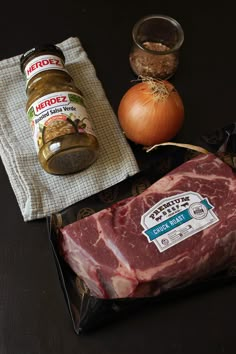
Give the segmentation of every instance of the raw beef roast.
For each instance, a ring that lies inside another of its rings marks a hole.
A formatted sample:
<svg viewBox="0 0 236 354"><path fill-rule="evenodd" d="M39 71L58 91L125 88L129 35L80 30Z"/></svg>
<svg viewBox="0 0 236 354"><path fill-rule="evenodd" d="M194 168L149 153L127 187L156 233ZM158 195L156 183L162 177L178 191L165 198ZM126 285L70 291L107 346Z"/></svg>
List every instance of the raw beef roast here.
<svg viewBox="0 0 236 354"><path fill-rule="evenodd" d="M74 271L87 285L93 295L104 298L137 297L155 295L174 287L184 285L203 278L233 265L236 261L236 178L230 167L212 154L198 156L180 166L153 184L140 195L123 200L106 209L70 224L61 229L61 246L64 258ZM145 234L143 217L146 213L153 224L149 225L150 232L149 237ZM183 198L191 190L193 197L200 195L203 199L199 202L190 202L188 197ZM208 214L210 224L205 225L203 231L198 223ZM166 228L170 228L169 236L165 237ZM156 241L163 239L158 247ZM180 232L173 227L180 226ZM191 234L193 229L200 231ZM160 249L163 243L164 250ZM158 205L163 199L164 203Z"/></svg>

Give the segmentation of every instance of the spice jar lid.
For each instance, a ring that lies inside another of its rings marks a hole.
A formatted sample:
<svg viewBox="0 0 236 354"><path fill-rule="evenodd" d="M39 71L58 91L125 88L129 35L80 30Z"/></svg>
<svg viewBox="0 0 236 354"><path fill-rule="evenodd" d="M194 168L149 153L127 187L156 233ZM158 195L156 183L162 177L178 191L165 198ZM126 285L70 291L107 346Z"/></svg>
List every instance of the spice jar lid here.
<svg viewBox="0 0 236 354"><path fill-rule="evenodd" d="M20 67L23 74L24 70L24 67L26 63L32 57L36 56L40 54L46 53L50 54L54 54L58 55L65 63L65 57L61 49L57 46L53 44L44 44L39 46L38 46L31 49L27 51L21 56L20 61Z"/></svg>

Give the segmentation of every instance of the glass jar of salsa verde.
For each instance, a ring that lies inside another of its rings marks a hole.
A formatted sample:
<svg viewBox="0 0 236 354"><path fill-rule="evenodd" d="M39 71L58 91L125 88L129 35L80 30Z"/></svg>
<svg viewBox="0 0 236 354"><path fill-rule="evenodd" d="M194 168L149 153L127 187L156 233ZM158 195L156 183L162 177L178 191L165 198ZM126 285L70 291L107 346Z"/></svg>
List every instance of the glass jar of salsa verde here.
<svg viewBox="0 0 236 354"><path fill-rule="evenodd" d="M27 116L32 129L34 142L40 163L44 170L50 174L61 175L74 173L85 169L95 162L98 156L99 147L97 139L93 129L91 120L87 112L83 96L80 90L75 84L74 80L65 68L65 57L61 49L57 45L50 44L31 49L21 56L20 62L21 70L25 77L26 81L26 92L28 99L26 105Z"/></svg>

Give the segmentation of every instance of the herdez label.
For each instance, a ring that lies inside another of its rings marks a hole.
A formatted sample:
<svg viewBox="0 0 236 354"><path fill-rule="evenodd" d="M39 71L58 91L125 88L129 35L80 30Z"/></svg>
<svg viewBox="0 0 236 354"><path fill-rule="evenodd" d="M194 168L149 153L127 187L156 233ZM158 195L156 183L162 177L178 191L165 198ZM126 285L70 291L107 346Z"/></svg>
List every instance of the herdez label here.
<svg viewBox="0 0 236 354"><path fill-rule="evenodd" d="M47 70L52 70L54 69L59 70L66 71L62 59L57 56L53 55L41 55L43 56L38 56L34 59L29 62L25 67L25 72L26 80L27 84L31 78L41 72Z"/></svg>
<svg viewBox="0 0 236 354"><path fill-rule="evenodd" d="M149 242L154 242L160 252L162 252L190 237L219 221L219 219L213 211L214 207L207 198L203 198L200 194L190 191L180 194L179 194L163 199L147 211L141 218L141 224L144 229L143 233L147 238Z"/></svg>
<svg viewBox="0 0 236 354"><path fill-rule="evenodd" d="M32 129L35 146L38 152L42 146L55 138L65 135L78 133L79 134L87 133L95 136L91 121L84 104L83 97L76 93L72 92L55 92L41 97L30 106L27 112L28 118Z"/></svg>

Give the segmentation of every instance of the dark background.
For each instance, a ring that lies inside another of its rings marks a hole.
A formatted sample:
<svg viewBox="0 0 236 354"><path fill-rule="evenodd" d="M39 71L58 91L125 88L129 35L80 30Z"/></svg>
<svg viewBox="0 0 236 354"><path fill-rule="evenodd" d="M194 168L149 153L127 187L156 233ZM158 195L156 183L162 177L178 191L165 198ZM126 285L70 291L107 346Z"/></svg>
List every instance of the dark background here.
<svg viewBox="0 0 236 354"><path fill-rule="evenodd" d="M24 223L3 165L0 162L0 201L1 223L0 246L0 354L122 354L156 353L165 354L231 354L235 354L236 283L226 285L220 284L216 287L149 307L127 316L124 320L116 322L89 334L78 336L74 333L71 321L59 282L56 268L49 243L45 219ZM225 1L218 4L204 2L164 1L160 2L152 0L139 3L124 1L115 2L105 1L76 1L68 0L61 3L55 1L43 2L6 2L0 16L1 49L0 60L20 54L37 44L47 42L59 43L71 36L78 36L95 68L115 113L123 93L129 88L134 77L129 66L128 57L131 41L131 33L134 23L142 16L156 13L169 15L179 21L185 31L185 40L181 53L180 67L172 81L183 98L186 116L184 125L176 141L188 142L201 134L235 121L235 20L233 8Z"/></svg>

